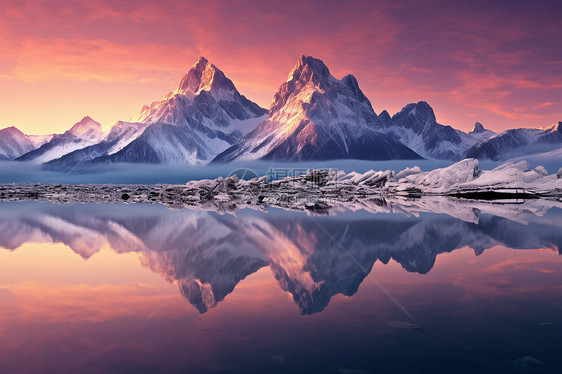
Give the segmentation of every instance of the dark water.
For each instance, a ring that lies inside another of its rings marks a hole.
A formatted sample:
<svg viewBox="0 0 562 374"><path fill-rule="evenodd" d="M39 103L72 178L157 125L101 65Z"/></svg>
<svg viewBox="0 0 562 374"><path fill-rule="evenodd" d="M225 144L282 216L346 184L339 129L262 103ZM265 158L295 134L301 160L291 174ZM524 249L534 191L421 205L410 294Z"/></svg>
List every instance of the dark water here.
<svg viewBox="0 0 562 374"><path fill-rule="evenodd" d="M61 205L42 203L1 203L0 212L0 264L0 373L342 373L562 373L562 212L558 207L531 212L521 207L519 214L497 207L497 215L480 214L477 220L462 220L443 214L402 215L349 212L330 217L275 210L269 212L241 211L236 216L142 205Z"/></svg>

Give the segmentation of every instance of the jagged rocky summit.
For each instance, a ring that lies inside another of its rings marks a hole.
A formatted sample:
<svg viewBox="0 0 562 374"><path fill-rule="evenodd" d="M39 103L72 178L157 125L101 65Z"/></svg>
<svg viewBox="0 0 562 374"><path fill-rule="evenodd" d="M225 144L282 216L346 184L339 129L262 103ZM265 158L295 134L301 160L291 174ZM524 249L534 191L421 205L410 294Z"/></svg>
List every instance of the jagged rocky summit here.
<svg viewBox="0 0 562 374"><path fill-rule="evenodd" d="M363 94L355 77L351 74L337 80L321 60L308 56L301 56L274 97L268 112L239 93L234 84L220 69L202 57L194 64L175 89L149 105L144 105L130 121L118 121L106 135L99 124L87 116L63 134L40 136L25 135L13 127L0 130L0 160L19 160L45 164L49 169L81 171L89 165L120 162L172 164L200 164L255 160L290 161L347 159L382 160L426 158L457 161L466 158L498 160L518 160L526 158L549 160L562 158L562 135L560 122L546 128L507 130L497 134L476 122L472 131L467 133L439 123L431 106L425 100L409 104L392 116L386 111L376 115L368 98Z"/></svg>
<svg viewBox="0 0 562 374"><path fill-rule="evenodd" d="M42 136L38 135L29 135L25 134L14 126L11 126L0 130L0 160L13 160L41 146L52 138L54 135L46 135Z"/></svg>
<svg viewBox="0 0 562 374"><path fill-rule="evenodd" d="M226 77L224 73L202 56L192 67L182 80L176 89L149 105L144 105L130 122L119 121L104 140L99 143L66 155L50 163L48 167L58 169L68 169L80 164L110 163L115 162L178 164L199 164L208 162L218 153L237 141L265 117L267 111L240 94L231 80Z"/></svg>
<svg viewBox="0 0 562 374"><path fill-rule="evenodd" d="M106 135L103 130L101 124L87 116L75 124L67 131L62 134L53 135L50 139L39 147L28 152L17 158L18 161L31 161L37 163L44 163L60 157L66 154L100 142Z"/></svg>
<svg viewBox="0 0 562 374"><path fill-rule="evenodd" d="M225 162L237 160L280 160L287 161L349 159L381 160L386 159L417 159L421 156L380 130L379 122L370 102L360 89L356 78L350 74L339 80L332 76L327 66L320 60L302 55L290 73L287 81L281 85L274 97L269 112L269 117L260 124L240 141L217 156L213 162Z"/></svg>

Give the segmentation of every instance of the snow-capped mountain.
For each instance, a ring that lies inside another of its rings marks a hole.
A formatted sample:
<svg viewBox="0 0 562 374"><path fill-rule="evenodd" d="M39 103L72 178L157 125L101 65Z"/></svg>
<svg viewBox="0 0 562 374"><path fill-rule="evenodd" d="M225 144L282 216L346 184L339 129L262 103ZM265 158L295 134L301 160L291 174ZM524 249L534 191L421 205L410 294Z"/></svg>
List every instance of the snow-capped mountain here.
<svg viewBox="0 0 562 374"><path fill-rule="evenodd" d="M108 135L95 144L91 144L60 155L49 163L49 168L62 169L76 168L86 164L120 162L197 164L206 162L238 140L265 118L267 111L240 94L230 79L206 59L201 57L193 66L179 84L178 88L148 106L143 106L130 122L120 121L114 125Z"/></svg>
<svg viewBox="0 0 562 374"><path fill-rule="evenodd" d="M216 157L214 162L223 162L235 160L290 160L367 159L371 160L392 159L418 159L418 155L410 149L377 129L379 122L370 102L360 89L354 76L348 75L339 80L332 76L328 68L321 60L311 57L301 56L290 73L287 82L283 83L275 95L269 111L269 117L240 141Z"/></svg>
<svg viewBox="0 0 562 374"><path fill-rule="evenodd" d="M543 154L547 157L558 154L562 144L562 134L559 122L548 128L530 129L513 129L496 134L477 121L473 129L467 133L438 123L433 109L424 101L409 104L391 117L386 110L377 115L352 74L339 80L332 76L327 66L320 60L302 55L275 95L269 112L240 94L231 80L205 58L201 57L183 78L176 89L149 105L144 105L130 122L118 121L107 135L103 132L100 125L87 116L63 134L41 136L27 135L13 127L0 130L0 160L17 160L47 163L49 168L60 170L80 169L83 165L117 162L195 164L259 159L285 161L347 159L384 160L417 158L456 160L467 158L505 160L532 155Z"/></svg>
<svg viewBox="0 0 562 374"><path fill-rule="evenodd" d="M149 125L144 123L137 123L118 121L111 129L106 138L99 143L82 148L69 153L59 158L53 160L47 163L47 167L51 169L59 169L67 170L75 168L79 168L86 163L95 162L106 156L110 156L118 152L140 136Z"/></svg>
<svg viewBox="0 0 562 374"><path fill-rule="evenodd" d="M485 128L480 122L475 122L473 129L467 134L477 139L480 141L485 140L489 138L494 135L495 135L495 132Z"/></svg>
<svg viewBox="0 0 562 374"><path fill-rule="evenodd" d="M385 110L379 115L379 119L387 133L425 158L430 159L440 159L455 160L460 158L473 145L493 135L492 131L485 129L478 121L471 132L467 133L438 123L433 110L430 105L423 101L406 105L402 110L391 117Z"/></svg>
<svg viewBox="0 0 562 374"><path fill-rule="evenodd" d="M530 129L524 128L507 130L497 134L484 141L477 144L467 150L464 156L472 158L496 160L504 160L515 157L538 153L542 153L562 148L562 122L559 122L549 127L545 128Z"/></svg>
<svg viewBox="0 0 562 374"><path fill-rule="evenodd" d="M39 163L44 163L60 157L76 150L98 143L104 139L106 135L103 131L101 124L86 116L69 130L62 134L55 135L47 142L36 149L30 151L17 158L18 161L31 161Z"/></svg>
<svg viewBox="0 0 562 374"><path fill-rule="evenodd" d="M0 160L12 160L22 155L39 147L50 140L54 135L26 135L18 129L13 126L0 130Z"/></svg>
<svg viewBox="0 0 562 374"><path fill-rule="evenodd" d="M163 123L156 123L147 127L143 133L120 151L113 154L96 158L92 162L122 162L145 163L174 164L198 164L211 158L214 153L206 144L202 137L198 136L197 132L185 127Z"/></svg>
<svg viewBox="0 0 562 374"><path fill-rule="evenodd" d="M124 162L176 163L197 163L207 161L233 144L264 119L267 111L240 94L231 80L205 58L201 57L182 80L177 88L149 106L144 106L131 120L151 125L139 138L134 140L120 151L99 161Z"/></svg>

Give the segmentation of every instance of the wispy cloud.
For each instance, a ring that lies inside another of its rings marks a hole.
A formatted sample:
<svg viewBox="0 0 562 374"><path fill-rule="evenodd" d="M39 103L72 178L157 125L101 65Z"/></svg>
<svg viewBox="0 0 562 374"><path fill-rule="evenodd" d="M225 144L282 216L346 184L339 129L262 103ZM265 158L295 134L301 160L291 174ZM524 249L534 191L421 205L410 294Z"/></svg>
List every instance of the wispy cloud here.
<svg viewBox="0 0 562 374"><path fill-rule="evenodd" d="M426 2L415 1L393 2L291 0L280 2L218 0L211 2L171 0L155 1L115 2L109 0L61 2L23 0L4 6L0 15L0 81L11 80L11 94L28 90L30 84L51 82L54 88L62 81L80 82L84 90L93 90L91 81L128 84L131 91L144 89L147 83L169 84L169 79L146 53L147 49L173 76L181 77L200 54L204 55L225 72L246 96L266 106L300 54L313 55L324 60L337 77L353 73L377 110L397 111L410 101L426 100L452 125L469 127L466 118L482 120L491 128L536 125L535 121L553 122L562 104L556 101L562 94L562 58L559 48L552 47L562 43L557 16L562 5L555 1L541 1L531 4L523 3L474 1L470 6L446 1ZM415 57L397 74L392 75L396 67L415 52ZM109 91L96 86L101 106ZM127 118L131 115L116 112L114 119ZM13 118L0 119L11 122L23 120L14 114ZM60 118L42 119L48 122L66 122ZM154 99L166 92L153 92ZM376 90L385 81L384 90ZM55 112L64 113L62 106Z"/></svg>

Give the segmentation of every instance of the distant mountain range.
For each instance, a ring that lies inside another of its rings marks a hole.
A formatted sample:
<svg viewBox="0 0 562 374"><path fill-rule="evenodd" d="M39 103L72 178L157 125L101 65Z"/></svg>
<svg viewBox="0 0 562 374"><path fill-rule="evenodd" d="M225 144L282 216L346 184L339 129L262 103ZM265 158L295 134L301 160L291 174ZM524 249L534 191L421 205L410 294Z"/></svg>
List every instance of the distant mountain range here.
<svg viewBox="0 0 562 374"><path fill-rule="evenodd" d="M507 130L497 134L477 122L473 130L467 133L438 123L432 107L424 101L409 104L391 117L386 110L377 115L352 74L339 80L332 76L327 66L319 59L301 56L275 95L268 111L239 93L232 81L220 70L202 56L179 83L178 88L149 105L143 106L130 122L118 121L107 134L102 131L101 124L86 116L65 133L43 136L26 135L13 126L0 131L0 160L28 161L46 165L52 169L68 170L91 164L122 162L172 164L200 164L252 160L296 161L346 159L381 160L404 159L428 159L457 160L468 157L481 159L500 160L539 154L556 154L562 146L561 122L546 128L529 129L525 128Z"/></svg>
<svg viewBox="0 0 562 374"><path fill-rule="evenodd" d="M36 136L24 134L18 129L13 126L0 130L0 160L12 160L17 158L24 154L25 154L38 148L47 142L51 140L54 135Z"/></svg>
<svg viewBox="0 0 562 374"><path fill-rule="evenodd" d="M69 130L62 134L53 135L50 140L41 145L41 146L26 153L16 159L20 161L34 161L40 163L44 163L64 156L69 153L97 143L103 140L105 136L101 124L86 116Z"/></svg>

